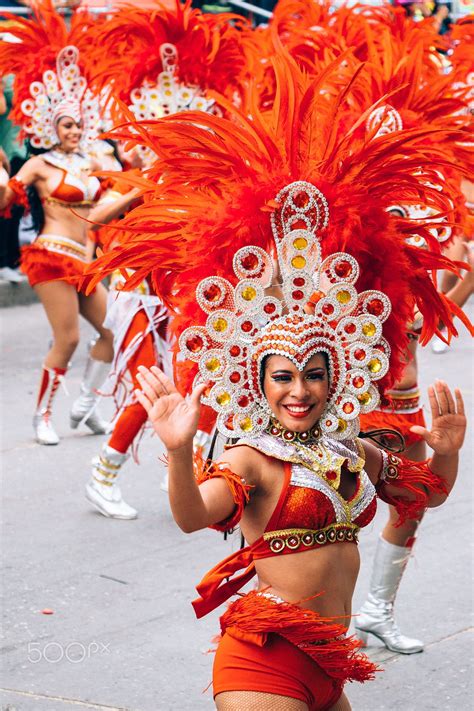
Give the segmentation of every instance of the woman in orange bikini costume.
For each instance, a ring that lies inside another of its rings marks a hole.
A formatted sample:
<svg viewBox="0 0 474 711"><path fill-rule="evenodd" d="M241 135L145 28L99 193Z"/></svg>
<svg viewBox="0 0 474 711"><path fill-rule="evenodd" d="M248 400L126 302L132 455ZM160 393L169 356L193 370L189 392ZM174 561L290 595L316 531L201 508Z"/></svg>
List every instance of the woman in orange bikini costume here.
<svg viewBox="0 0 474 711"><path fill-rule="evenodd" d="M172 332L177 335L176 360L194 369L194 390L186 400L159 368L139 368L137 397L169 453L169 502L178 525L187 533L209 526L226 531L239 524L249 545L220 563L200 582L194 607L199 618L218 607L257 575L259 589L238 597L221 617L222 636L214 664L214 696L219 711L350 709L342 688L347 680L370 680L376 667L358 651L359 641L346 636L359 564L357 533L374 518L377 494L397 508L402 521L444 501L454 483L465 426L461 394L452 395L443 382L430 389L433 417L432 431L419 431L435 452L429 461L415 464L359 440L359 415L372 411L379 402L378 388L386 389L400 373L408 321L419 293L426 324L436 322L431 310L451 319L424 266L439 264L439 255L428 250L418 264L419 251L406 249L403 234L385 211L405 194L419 194L443 208L444 196L424 186L416 171L408 172L406 154L416 168L430 157L416 148L416 131L381 137L368 145L336 134L344 111L339 95L320 103L321 85L283 56L274 61L278 97L268 113L253 105L251 119L229 107L230 120L194 111L147 124L159 157L153 169L160 181L149 180L143 204L130 211L121 226L137 236L132 246L119 246L95 266L136 269L130 287L148 275L170 312ZM193 456L193 440L198 427L200 401L216 410L219 434L239 441L212 463ZM419 220L413 231L425 229Z"/></svg>
<svg viewBox="0 0 474 711"><path fill-rule="evenodd" d="M71 428L77 428L82 421L95 433L105 433L109 427L96 410L97 390L107 375L113 355L112 334L103 325L106 312L106 289L100 284L89 296L77 291L77 284L87 264L86 249L88 224L86 218L93 219L93 208L100 196L101 188L99 180L89 174L98 167L87 158L88 147L97 136L99 119L98 103L88 90L78 67L79 55L77 48L68 45L56 56L56 71L49 69L43 73L42 80L28 84L28 97L21 102L24 134L29 136L33 148L46 150L28 160L13 179L9 180L5 171L0 171L0 208L7 210L14 201L28 207L27 188L34 189L41 203L41 223L38 236L33 243L22 250L21 267L42 303L53 332L53 343L44 362L33 425L37 442L53 446L60 441L51 421L52 402L79 341L79 313L97 330L98 337L90 352L81 386L81 394L73 404L70 415ZM22 76L17 74L16 92L18 102L25 94L21 82ZM124 207L110 209L110 220Z"/></svg>

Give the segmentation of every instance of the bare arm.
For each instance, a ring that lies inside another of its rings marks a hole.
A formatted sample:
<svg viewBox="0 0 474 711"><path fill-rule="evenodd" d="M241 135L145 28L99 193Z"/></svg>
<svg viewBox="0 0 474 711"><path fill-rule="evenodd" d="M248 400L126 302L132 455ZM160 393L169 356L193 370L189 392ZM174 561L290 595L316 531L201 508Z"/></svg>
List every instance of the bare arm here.
<svg viewBox="0 0 474 711"><path fill-rule="evenodd" d="M235 503L230 490L224 479L219 477L213 478L198 486L194 475L193 464L193 438L196 433L199 418L200 398L206 386L199 386L188 399L184 399L178 392L173 384L160 369L154 366L150 370L140 365L138 376L141 389L135 391L138 400L147 412L155 430L167 449L169 464L169 496L170 504L175 521L184 532L189 533L220 522L231 516L235 508ZM225 455L226 463L239 455L230 452Z"/></svg>
<svg viewBox="0 0 474 711"><path fill-rule="evenodd" d="M26 187L33 184L42 177L43 161L38 157L33 157L24 164L15 176L15 179L20 182ZM2 168L0 168L0 209L5 208L9 203L13 201L15 197L15 191L8 185L9 179L8 173Z"/></svg>
<svg viewBox="0 0 474 711"><path fill-rule="evenodd" d="M138 196L140 192L136 187L125 194L115 199L110 201L106 198L98 203L90 213L88 218L93 222L99 223L96 225L91 225L90 229L94 231L100 229L101 225L106 224L119 217L126 212L134 201Z"/></svg>
<svg viewBox="0 0 474 711"><path fill-rule="evenodd" d="M403 489L403 478L390 484L389 478L383 483L385 493L394 499L401 497L408 501L418 499L420 494L426 494L425 506L434 507L441 505L446 499L456 480L459 459L458 454L464 440L466 425L463 400L459 390L455 390L455 401L446 383L437 380L435 386L428 389L432 418L432 431L420 426L413 426L411 430L422 437L434 452L429 464L429 471L443 482L444 493L435 490L431 491L425 486L426 479L423 473L417 480L416 469L418 465L422 470L422 464L408 463L412 470L406 480L407 488ZM363 442L366 459L366 470L373 482L379 486L383 460L382 452L369 442Z"/></svg>

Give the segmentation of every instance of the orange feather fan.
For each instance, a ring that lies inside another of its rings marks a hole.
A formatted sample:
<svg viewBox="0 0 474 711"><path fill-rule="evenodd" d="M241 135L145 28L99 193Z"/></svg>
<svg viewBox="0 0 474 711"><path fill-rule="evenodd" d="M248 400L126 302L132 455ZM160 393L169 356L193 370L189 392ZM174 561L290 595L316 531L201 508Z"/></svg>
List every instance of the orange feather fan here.
<svg viewBox="0 0 474 711"><path fill-rule="evenodd" d="M177 335L187 326L200 323L204 316L195 301L195 290L200 280L212 274L232 279L232 259L237 248L252 244L273 250L270 216L279 190L295 180L305 180L317 186L328 199L330 217L328 226L320 235L324 255L343 250L355 256L361 267L358 290L379 289L388 294L393 306L385 334L392 348L391 370L383 385L390 385L400 376L406 344L406 323L412 318L415 303L424 316L423 343L433 335L440 319L454 332L448 304L437 292L429 272L442 268L455 268L431 241L426 251L408 246L405 239L409 234L426 232L426 224L393 218L386 209L394 204L420 199L441 213L448 212L449 202L442 193L424 184L418 173L421 165L430 176L430 165L451 165L449 151L445 153L442 146L459 138L456 131L437 131L439 143L426 147L427 130L413 129L379 137L368 143L353 138L359 124L366 120L366 114L342 137L338 130L351 82L331 101L320 101L321 82L328 82L329 68L321 79L315 79L302 72L291 58L283 55L273 59L277 90L272 111L261 112L257 97L249 116L241 114L229 104L225 106L232 120L196 112L182 113L145 125L159 158L154 168L155 180L142 180L144 202L128 214L121 223L120 245L100 258L89 270L89 288L116 268L137 270L126 286L131 289L150 273L156 290L174 314L173 329ZM128 135L130 142L137 141L137 126L131 124ZM336 62L333 72L341 70Z"/></svg>

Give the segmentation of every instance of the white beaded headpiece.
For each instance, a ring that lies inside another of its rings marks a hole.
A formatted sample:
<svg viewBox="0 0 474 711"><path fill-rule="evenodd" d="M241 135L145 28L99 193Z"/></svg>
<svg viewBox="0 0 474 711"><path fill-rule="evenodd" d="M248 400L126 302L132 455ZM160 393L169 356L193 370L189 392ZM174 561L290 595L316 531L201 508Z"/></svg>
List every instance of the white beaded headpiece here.
<svg viewBox="0 0 474 711"><path fill-rule="evenodd" d="M82 76L78 65L79 55L79 50L72 45L66 47L59 52L56 63L56 72L48 70L43 73L43 82L37 81L31 83L30 88L31 99L25 99L21 105L21 110L28 118L24 125L25 132L31 135L31 144L37 148L51 149L59 141L56 129L57 121L63 116L69 116L77 122L82 121L81 149L85 147L92 141L96 139L100 131L99 126L99 105L98 101L87 87L86 79Z"/></svg>
<svg viewBox="0 0 474 711"><path fill-rule="evenodd" d="M286 356L302 371L311 357L320 352L327 353L329 366L329 391L327 405L319 423L321 431L337 438L346 438L358 434L358 414L372 411L380 400L375 382L387 374L390 352L388 343L382 336L382 325L389 315L391 307L388 297L379 291L356 292L355 284L359 275L359 267L355 258L346 253L335 253L322 260L317 231L328 225L329 213L326 198L313 184L301 181L288 185L276 197L279 206L272 214L272 229L277 249L278 274L281 279L282 300L266 293L272 283L274 271L272 257L260 247L250 246L239 249L234 256L233 267L237 282L236 287L222 277L208 277L199 283L195 296L201 308L208 316L205 326L188 327L180 336L179 345L182 356L200 364L196 382L212 382L202 401L218 412L217 428L226 436L235 437L256 435L268 426L271 413L261 387L261 370L264 357L273 354ZM314 313L308 311L308 301L313 303Z"/></svg>
<svg viewBox="0 0 474 711"><path fill-rule="evenodd" d="M197 86L188 86L180 82L177 77L178 53L176 46L170 43L163 43L160 47L160 54L163 70L158 74L156 85L149 82L132 90L130 97L131 103L128 107L138 121L145 121L154 120L183 111L202 111L215 113L214 100L206 99L202 90ZM146 165L156 159L156 154L147 147L142 145L137 147L141 154Z"/></svg>

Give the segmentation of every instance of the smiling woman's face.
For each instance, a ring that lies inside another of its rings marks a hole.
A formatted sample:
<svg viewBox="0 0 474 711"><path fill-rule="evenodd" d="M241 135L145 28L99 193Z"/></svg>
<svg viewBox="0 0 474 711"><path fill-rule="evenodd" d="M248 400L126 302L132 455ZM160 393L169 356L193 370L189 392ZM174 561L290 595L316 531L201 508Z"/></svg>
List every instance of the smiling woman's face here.
<svg viewBox="0 0 474 711"><path fill-rule="evenodd" d="M296 432L303 432L315 426L323 412L327 401L329 385L329 379L325 356L319 352L311 358L301 373L291 360L283 356L275 355L269 356L265 364L263 387L266 398L273 413L283 427Z"/></svg>
<svg viewBox="0 0 474 711"><path fill-rule="evenodd" d="M56 126L56 132L58 136L61 147L65 152L72 152L77 149L82 135L82 129L81 125L75 122L73 118L65 116L59 119Z"/></svg>

